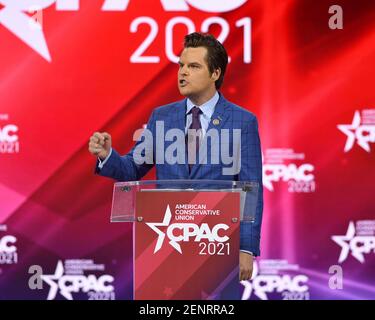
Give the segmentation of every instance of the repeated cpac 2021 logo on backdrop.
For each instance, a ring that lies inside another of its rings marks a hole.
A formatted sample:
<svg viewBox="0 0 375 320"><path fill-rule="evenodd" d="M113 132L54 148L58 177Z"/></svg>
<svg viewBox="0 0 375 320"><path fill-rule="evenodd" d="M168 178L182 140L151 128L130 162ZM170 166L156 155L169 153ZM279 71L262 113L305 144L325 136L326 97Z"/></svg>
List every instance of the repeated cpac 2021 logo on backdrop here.
<svg viewBox="0 0 375 320"><path fill-rule="evenodd" d="M359 220L355 222L350 221L345 235L334 235L330 238L341 248L341 251L338 259L338 263L344 263L350 256L362 264L366 262L366 256L368 259L371 252L375 254L375 220Z"/></svg>
<svg viewBox="0 0 375 320"><path fill-rule="evenodd" d="M272 192L275 190L277 184L287 184L287 190L291 193L310 193L315 192L316 186L315 181L314 170L315 168L313 164L307 161L304 153L298 152L291 148L268 148L263 155L263 184L266 189Z"/></svg>
<svg viewBox="0 0 375 320"><path fill-rule="evenodd" d="M52 60L44 33L42 21L43 19L42 10L54 5L58 11L78 11L80 6L80 0L0 0L0 5L4 6L0 11L0 23L35 51L48 61ZM213 12L220 13L232 11L240 7L249 0L207 0L203 1L199 0L160 0L160 4L166 12L185 12L189 11L191 7L208 13ZM127 0L103 0L102 11L126 11L129 5L133 1ZM218 22L223 24L223 18ZM137 22L133 27L137 28ZM35 15L30 16L31 12Z"/></svg>
<svg viewBox="0 0 375 320"><path fill-rule="evenodd" d="M19 129L17 125L11 121L8 114L0 114L0 154L14 154L20 152L20 146L19 137L17 133Z"/></svg>
<svg viewBox="0 0 375 320"><path fill-rule="evenodd" d="M31 274L28 285L31 290L48 290L47 300L62 299L73 300L77 299L82 300L115 300L115 287L114 289L115 278L111 275L104 272L106 268L104 264L98 264L90 259L68 259L64 261L58 260L55 270L52 275L44 273L42 267L38 265L34 265L29 268L29 274Z"/></svg>
<svg viewBox="0 0 375 320"><path fill-rule="evenodd" d="M309 277L301 272L298 264L291 264L286 260L274 259L265 259L263 260L255 261L254 264L253 274L250 281L240 281L243 286L242 300L270 300L274 299L291 300L309 300L310 298Z"/></svg>
<svg viewBox="0 0 375 320"><path fill-rule="evenodd" d="M352 150L356 145L369 153L371 152L371 144L375 144L375 109L365 109L361 111L356 110L353 117L351 124L340 124L336 126L346 137L346 142L344 148L344 152L348 152Z"/></svg>
<svg viewBox="0 0 375 320"><path fill-rule="evenodd" d="M17 238L13 235L8 232L8 230L7 225L0 225L0 272L2 268L8 265L10 265L17 264L19 259L18 260L17 242Z"/></svg>

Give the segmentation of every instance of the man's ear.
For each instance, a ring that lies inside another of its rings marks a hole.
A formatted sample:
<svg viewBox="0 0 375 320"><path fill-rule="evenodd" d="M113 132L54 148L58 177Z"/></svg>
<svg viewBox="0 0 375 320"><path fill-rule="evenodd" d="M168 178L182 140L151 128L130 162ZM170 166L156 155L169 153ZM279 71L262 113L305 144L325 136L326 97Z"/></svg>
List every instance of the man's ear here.
<svg viewBox="0 0 375 320"><path fill-rule="evenodd" d="M212 78L215 82L216 81L220 78L221 73L221 69L219 68L217 69L215 69L212 74L211 76L211 80Z"/></svg>

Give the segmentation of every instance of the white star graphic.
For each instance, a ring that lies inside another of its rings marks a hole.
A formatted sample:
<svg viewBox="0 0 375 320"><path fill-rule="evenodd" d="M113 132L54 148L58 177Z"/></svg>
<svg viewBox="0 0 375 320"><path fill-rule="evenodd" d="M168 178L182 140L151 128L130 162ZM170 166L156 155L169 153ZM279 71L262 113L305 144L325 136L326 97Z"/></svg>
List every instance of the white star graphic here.
<svg viewBox="0 0 375 320"><path fill-rule="evenodd" d="M41 278L44 281L50 286L50 290L48 295L47 300L53 300L56 296L57 292L59 288L58 284L58 280L62 277L64 273L64 269L63 265L61 261L58 261L54 275L42 275ZM72 300L72 296L68 293L69 294L62 293L63 296L69 300Z"/></svg>
<svg viewBox="0 0 375 320"><path fill-rule="evenodd" d="M349 224L346 235L342 236L335 235L331 237L333 241L337 243L342 249L339 258L338 263L341 263L346 260L350 250L350 241L354 238L355 234L355 227L353 222L351 221ZM363 257L359 257L356 255L352 255L354 256L361 262L363 262Z"/></svg>
<svg viewBox="0 0 375 320"><path fill-rule="evenodd" d="M353 119L352 124L348 125L338 125L337 128L347 136L347 140L345 145L344 152L348 152L353 146L356 138L356 133L355 135L356 130L360 125L361 119L359 111L357 110L354 115Z"/></svg>
<svg viewBox="0 0 375 320"><path fill-rule="evenodd" d="M347 152L352 149L353 146L356 140L357 144L367 152L371 153L369 142L374 142L375 137L375 133L371 136L364 136L362 132L371 132L375 128L371 125L361 125L361 119L360 112L357 110L354 115L353 119L352 124L348 125L337 125L337 128L347 136L347 140L345 145L344 152Z"/></svg>
<svg viewBox="0 0 375 320"><path fill-rule="evenodd" d="M26 1L4 0L0 0L0 3L5 6L0 12L0 24L2 24L11 32L34 50L50 63L51 58L41 25L33 17L29 17L25 12L35 11L39 11L52 5L57 0L34 0Z"/></svg>
<svg viewBox="0 0 375 320"><path fill-rule="evenodd" d="M163 220L163 222L159 223L146 223L148 226L158 234L158 239L155 247L154 252L155 253L161 249L165 237L165 233L161 231L158 227L160 227L165 226L163 227L169 226L171 219L172 215L168 204ZM172 247L176 249L181 255L182 253L181 248L179 244L176 242L171 240L169 243Z"/></svg>

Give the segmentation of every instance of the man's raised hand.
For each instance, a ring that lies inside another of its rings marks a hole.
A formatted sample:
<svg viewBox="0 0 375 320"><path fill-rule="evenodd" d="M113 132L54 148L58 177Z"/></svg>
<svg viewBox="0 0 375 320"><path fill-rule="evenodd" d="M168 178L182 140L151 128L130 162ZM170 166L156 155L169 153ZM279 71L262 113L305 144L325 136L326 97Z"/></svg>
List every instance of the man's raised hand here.
<svg viewBox="0 0 375 320"><path fill-rule="evenodd" d="M97 157L98 157L102 160L104 160L109 154L111 147L111 136L106 132L101 133L97 132L96 132L90 137L89 141L89 145L88 149L90 153Z"/></svg>

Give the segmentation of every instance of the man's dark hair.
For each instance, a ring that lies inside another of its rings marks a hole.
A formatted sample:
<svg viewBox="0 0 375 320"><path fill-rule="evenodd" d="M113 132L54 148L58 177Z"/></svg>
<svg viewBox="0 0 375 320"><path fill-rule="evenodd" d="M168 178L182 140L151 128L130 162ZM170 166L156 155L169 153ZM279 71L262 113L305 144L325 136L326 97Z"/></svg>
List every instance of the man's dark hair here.
<svg viewBox="0 0 375 320"><path fill-rule="evenodd" d="M195 32L185 36L184 41L184 48L188 48L191 47L195 48L200 47L205 47L207 50L206 60L207 62L210 74L212 74L215 69L220 69L221 73L219 79L215 83L216 89L220 89L222 85L228 61L228 56L225 48L215 37L210 34L206 34L197 32Z"/></svg>

